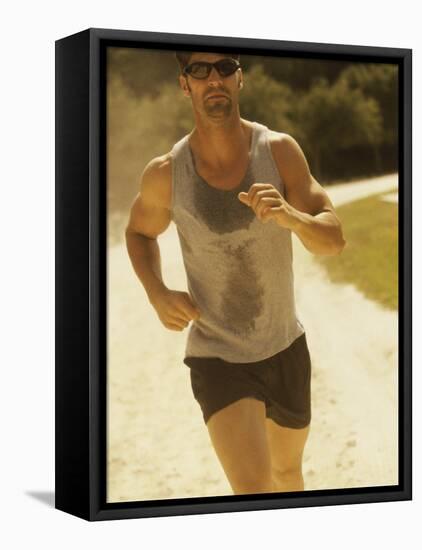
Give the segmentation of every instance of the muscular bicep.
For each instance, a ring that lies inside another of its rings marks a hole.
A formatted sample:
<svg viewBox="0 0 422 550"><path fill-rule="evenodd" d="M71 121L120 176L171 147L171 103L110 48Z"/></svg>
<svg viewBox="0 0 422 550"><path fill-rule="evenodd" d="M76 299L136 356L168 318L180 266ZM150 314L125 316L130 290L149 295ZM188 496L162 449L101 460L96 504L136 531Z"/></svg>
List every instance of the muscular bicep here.
<svg viewBox="0 0 422 550"><path fill-rule="evenodd" d="M170 212L168 209L157 206L148 202L142 197L142 193L138 193L132 205L130 212L129 221L127 227L127 232L137 233L150 238L155 238L166 230L171 220Z"/></svg>
<svg viewBox="0 0 422 550"><path fill-rule="evenodd" d="M171 219L170 205L171 199L171 173L168 165L153 160L145 169L141 177L139 191L134 200L131 208L128 222L126 232L139 234L153 239L166 230L170 223Z"/></svg>
<svg viewBox="0 0 422 550"><path fill-rule="evenodd" d="M282 179L285 187L285 198L289 204L298 210L312 215L316 215L322 212L332 212L334 215L334 207L326 191L311 174L307 160L302 150L296 141L288 135L284 135L272 144L273 153Z"/></svg>

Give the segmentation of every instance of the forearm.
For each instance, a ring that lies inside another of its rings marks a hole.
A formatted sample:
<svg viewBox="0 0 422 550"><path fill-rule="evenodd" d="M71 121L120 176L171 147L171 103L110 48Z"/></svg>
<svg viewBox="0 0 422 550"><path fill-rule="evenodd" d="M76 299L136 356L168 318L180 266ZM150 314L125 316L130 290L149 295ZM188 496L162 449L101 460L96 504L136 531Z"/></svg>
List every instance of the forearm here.
<svg viewBox="0 0 422 550"><path fill-rule="evenodd" d="M296 210L294 222L292 225L292 230L299 238L307 249L313 254L328 255L337 255L342 251L346 243L343 237L341 225L336 216L329 212L323 212L314 216Z"/></svg>
<svg viewBox="0 0 422 550"><path fill-rule="evenodd" d="M136 274L144 287L150 302L152 303L157 295L166 288L162 278L160 250L156 239L152 239L128 230L126 232L126 244L129 256L133 267Z"/></svg>

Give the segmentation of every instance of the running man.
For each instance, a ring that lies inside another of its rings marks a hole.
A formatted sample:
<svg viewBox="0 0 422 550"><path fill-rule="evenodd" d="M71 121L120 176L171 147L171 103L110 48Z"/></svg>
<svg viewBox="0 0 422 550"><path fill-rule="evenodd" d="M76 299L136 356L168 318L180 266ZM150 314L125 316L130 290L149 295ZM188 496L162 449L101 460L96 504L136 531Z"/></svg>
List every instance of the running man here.
<svg viewBox="0 0 422 550"><path fill-rule="evenodd" d="M193 394L199 404L213 446L234 494L303 491L302 458L311 420L311 361L303 325L296 315L293 280L291 232L295 233L311 254L338 255L345 245L340 222L325 191L312 175L301 148L292 137L239 117L239 95L243 86L243 76L238 55L217 53L179 52L175 54L180 66L179 82L184 95L191 101L195 122L193 130L174 145L170 151L150 161L142 174L139 191L133 203L126 231L127 248L133 267L162 323L167 329L181 331L189 327L184 363L189 367ZM177 226L188 283L188 291L169 289L163 281L157 237L166 230L172 219Z"/></svg>

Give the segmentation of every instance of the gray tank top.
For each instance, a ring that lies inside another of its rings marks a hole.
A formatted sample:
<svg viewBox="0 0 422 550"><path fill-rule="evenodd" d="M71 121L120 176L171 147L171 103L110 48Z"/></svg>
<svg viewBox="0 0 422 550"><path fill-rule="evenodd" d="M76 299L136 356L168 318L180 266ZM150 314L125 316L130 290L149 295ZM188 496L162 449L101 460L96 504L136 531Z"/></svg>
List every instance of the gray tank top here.
<svg viewBox="0 0 422 550"><path fill-rule="evenodd" d="M196 171L187 134L172 147L172 217L179 235L189 292L201 312L201 317L190 325L186 348L185 360L190 357L213 357L236 363L256 362L272 356L286 348L305 331L296 314L293 277L291 232L271 221L265 224L257 219L252 209L240 202L237 196L240 191L246 191L255 182L271 182L284 196L284 187L272 155L266 126L253 121L252 138L249 165L243 179L235 189L227 191L210 186Z"/></svg>

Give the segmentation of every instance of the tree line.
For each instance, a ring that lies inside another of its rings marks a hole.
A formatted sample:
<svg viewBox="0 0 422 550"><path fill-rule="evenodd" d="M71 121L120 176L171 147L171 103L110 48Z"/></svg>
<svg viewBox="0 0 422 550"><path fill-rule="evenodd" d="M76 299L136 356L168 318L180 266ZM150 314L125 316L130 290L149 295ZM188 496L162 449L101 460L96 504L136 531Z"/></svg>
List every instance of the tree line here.
<svg viewBox="0 0 422 550"><path fill-rule="evenodd" d="M398 156L398 66L389 64L254 56L240 56L244 77L244 86L240 94L240 113L243 118L263 123L273 130L288 133L296 139L305 152L312 172L322 184L371 176L397 170ZM110 209L127 209L136 191L143 168L153 157L168 152L176 141L192 130L194 123L190 101L182 95L178 82L178 69L173 52L124 48L110 48L108 60L107 113L107 143L108 195Z"/></svg>

